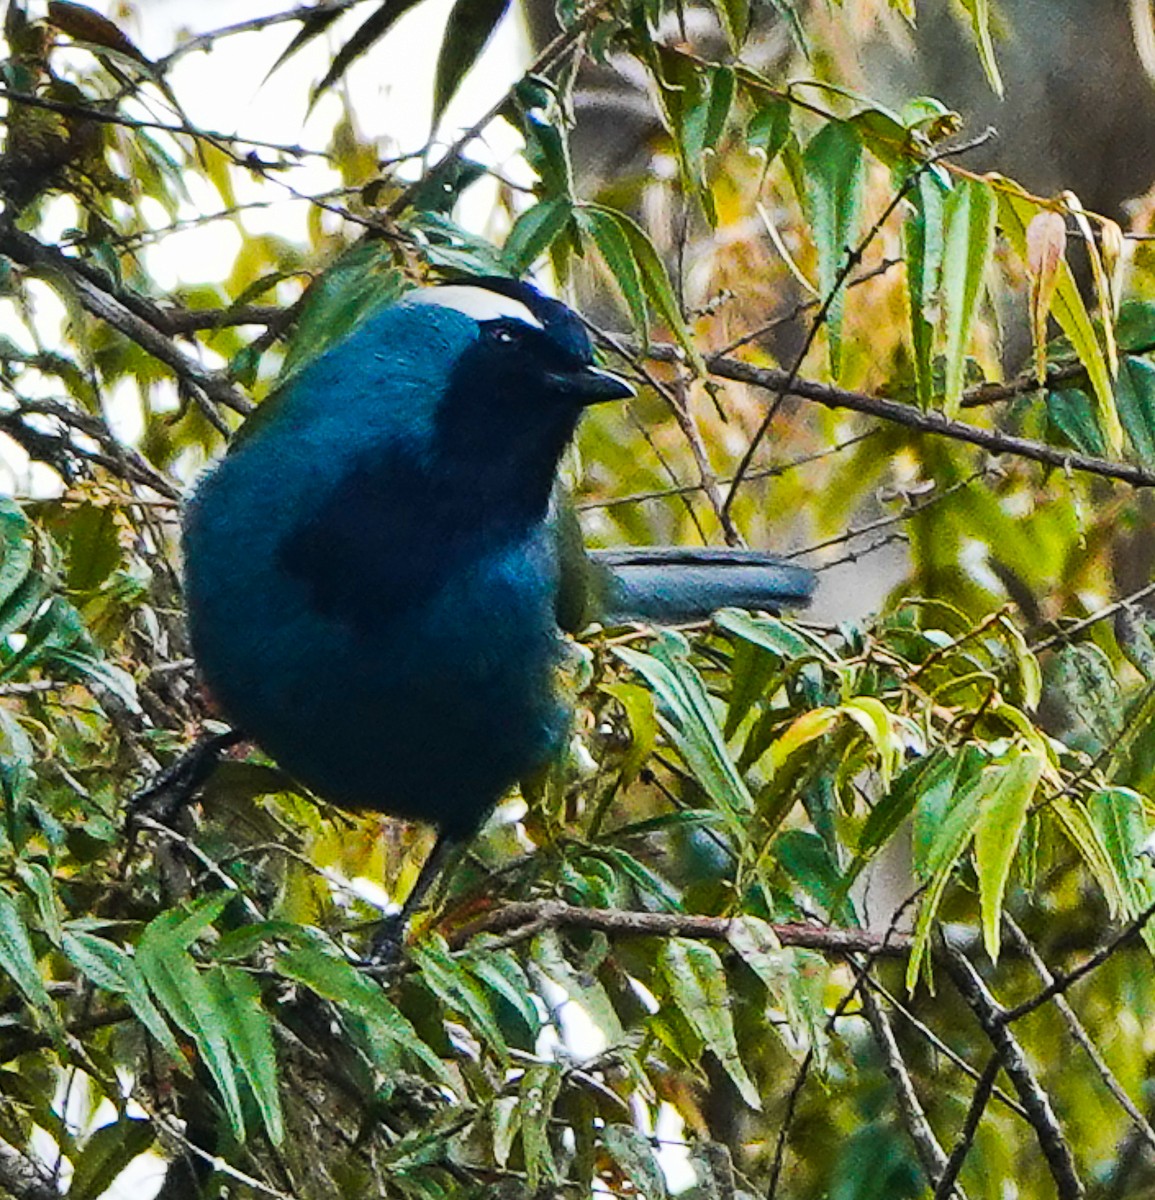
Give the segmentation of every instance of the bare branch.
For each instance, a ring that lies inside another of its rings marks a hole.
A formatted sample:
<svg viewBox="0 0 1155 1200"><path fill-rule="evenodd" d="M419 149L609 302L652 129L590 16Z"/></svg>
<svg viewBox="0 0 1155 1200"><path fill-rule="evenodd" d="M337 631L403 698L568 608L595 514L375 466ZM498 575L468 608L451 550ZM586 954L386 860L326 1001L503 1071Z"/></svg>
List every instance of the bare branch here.
<svg viewBox="0 0 1155 1200"><path fill-rule="evenodd" d="M929 1123L916 1093L887 1016L875 999L870 987L859 990L864 1014L870 1025L884 1062L884 1070L895 1091L899 1109L924 1171L936 1191L948 1168L948 1160ZM966 1200L966 1193L956 1184L951 1191L960 1200Z"/></svg>
<svg viewBox="0 0 1155 1200"><path fill-rule="evenodd" d="M991 1096L995 1080L1001 1067L998 1053L992 1054L977 1083L963 1127L934 1193L933 1200L947 1200L951 1194L966 1156L975 1138L982 1115Z"/></svg>
<svg viewBox="0 0 1155 1200"><path fill-rule="evenodd" d="M1136 1129L1151 1148L1155 1149L1155 1130L1142 1112L1131 1099L1102 1056L1063 994L1056 994L1054 998L1055 1006L1064 1019L1072 1036L1088 1056L1105 1085L1134 1123ZM1025 955L1044 984L1051 985L1055 980L1043 959L1015 921L1004 912L1003 921L1015 946Z"/></svg>
<svg viewBox="0 0 1155 1200"><path fill-rule="evenodd" d="M552 900L510 903L462 927L453 934L450 944L455 949L461 948L473 937L483 933L516 933L518 941L528 938L547 928L585 929L626 937L680 937L724 941L728 940L735 918L675 913L657 913L599 908L583 908ZM772 926L782 946L812 949L827 954L844 955L856 952L893 957L905 956L910 946L909 936L896 934L886 936L855 929L831 928L791 923Z"/></svg>
<svg viewBox="0 0 1155 1200"><path fill-rule="evenodd" d="M1009 1028L1007 1011L998 1003L970 961L944 938L941 960L960 994L975 1014L1026 1109L1054 1181L1060 1200L1083 1200L1085 1188L1077 1172L1073 1157L1047 1093L1039 1083L1020 1045Z"/></svg>

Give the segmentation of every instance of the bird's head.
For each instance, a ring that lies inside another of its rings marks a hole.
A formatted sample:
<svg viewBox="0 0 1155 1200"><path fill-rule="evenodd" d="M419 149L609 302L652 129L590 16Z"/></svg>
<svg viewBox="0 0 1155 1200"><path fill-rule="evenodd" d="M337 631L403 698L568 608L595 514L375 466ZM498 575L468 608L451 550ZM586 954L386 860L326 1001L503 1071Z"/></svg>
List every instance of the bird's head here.
<svg viewBox="0 0 1155 1200"><path fill-rule="evenodd" d="M516 471L539 492L548 493L556 464L586 406L633 395L633 388L619 377L596 366L588 333L578 316L564 304L543 294L530 284L506 278L486 277L418 289L401 298L400 305L435 310L438 325L453 319L466 335L450 368L448 383L435 412L435 442L444 458Z"/></svg>

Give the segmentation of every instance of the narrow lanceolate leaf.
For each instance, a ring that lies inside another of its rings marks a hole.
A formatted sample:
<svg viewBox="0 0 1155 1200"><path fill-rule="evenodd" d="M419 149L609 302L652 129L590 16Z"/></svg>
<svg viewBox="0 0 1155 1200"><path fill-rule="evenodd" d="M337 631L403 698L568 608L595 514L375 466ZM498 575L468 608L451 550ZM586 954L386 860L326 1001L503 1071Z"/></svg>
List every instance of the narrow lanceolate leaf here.
<svg viewBox="0 0 1155 1200"><path fill-rule="evenodd" d="M966 352L974 319L983 290L983 281L994 247L995 219L994 193L989 185L979 180L959 180L945 204L945 233L943 271L943 290L946 321L945 332L945 382L944 411L949 418L955 416L959 408L965 381Z"/></svg>
<svg viewBox="0 0 1155 1200"><path fill-rule="evenodd" d="M419 1036L410 1022L388 999L382 989L345 960L336 958L317 945L292 949L279 955L275 965L280 974L309 988L318 995L350 1010L370 1022L383 1037L396 1044L399 1051L416 1058L430 1070L440 1082L452 1088L453 1080L441 1060Z"/></svg>
<svg viewBox="0 0 1155 1200"><path fill-rule="evenodd" d="M572 205L568 197L558 196L542 201L519 216L504 244L501 252L514 274L521 275L547 250L569 221L572 214Z"/></svg>
<svg viewBox="0 0 1155 1200"><path fill-rule="evenodd" d="M467 73L477 60L508 8L510 0L457 0L447 19L436 69L434 90L433 123L436 128L447 106Z"/></svg>
<svg viewBox="0 0 1155 1200"><path fill-rule="evenodd" d="M916 388L919 404L924 410L930 408L933 396L933 369L934 339L941 311L940 295L944 245L944 214L945 192L937 176L930 172L922 172L911 197L913 209L904 226L904 238Z"/></svg>
<svg viewBox="0 0 1155 1200"><path fill-rule="evenodd" d="M1104 252L1100 253L1100 241L1087 213L1076 195L1069 190L1063 192L1060 197L1067 206L1083 239L1087 257L1092 269L1101 332L1111 377L1118 376L1119 358L1114 327L1117 311L1113 278L1119 268L1117 263L1112 277L1108 276L1105 260L1109 243L1115 240L1108 229L1114 222L1105 222L1100 228Z"/></svg>
<svg viewBox="0 0 1155 1200"><path fill-rule="evenodd" d="M224 1031L232 1054L255 1099L272 1145L281 1145L284 1137L284 1126L277 1082L276 1055L272 1034L272 1023L262 1004L260 988L247 972L228 966L216 966L207 975L206 982L215 999L217 1010L222 1015Z"/></svg>
<svg viewBox="0 0 1155 1200"><path fill-rule="evenodd" d="M1110 454L1119 455L1123 442L1123 432L1115 402L1108 362L1068 263L1060 263L1051 310L1086 370L1093 389L1099 423ZM1025 262L1028 255L1026 231L1032 218L1041 210L1039 204L1012 181L991 175L998 184L999 225L1015 250Z"/></svg>
<svg viewBox="0 0 1155 1200"><path fill-rule="evenodd" d="M761 1101L755 1085L747 1073L738 1050L731 1014L728 980L720 958L712 948L701 943L679 938L669 938L660 949L660 966L671 996L681 1014L716 1056L746 1103L755 1110L761 1110Z"/></svg>
<svg viewBox="0 0 1155 1200"><path fill-rule="evenodd" d="M962 0L963 6L970 15L973 33L977 44L982 65L992 90L1001 98L1003 94L1003 84L995 56L990 26L990 0Z"/></svg>
<svg viewBox="0 0 1155 1200"><path fill-rule="evenodd" d="M750 27L750 0L714 0L714 5L732 52L736 55L740 53L744 45Z"/></svg>
<svg viewBox="0 0 1155 1200"><path fill-rule="evenodd" d="M985 771L953 798L950 809L942 821L926 856L923 874L927 886L920 904L911 953L908 962L906 981L909 991L915 987L924 961L940 903L947 885L960 858L970 843L979 815L981 799L989 782L989 771Z"/></svg>
<svg viewBox="0 0 1155 1200"><path fill-rule="evenodd" d="M601 1141L607 1152L633 1183L637 1194L651 1200L665 1200L668 1194L663 1173L650 1140L631 1125L617 1123L606 1125L601 1132Z"/></svg>
<svg viewBox="0 0 1155 1200"><path fill-rule="evenodd" d="M422 944L413 946L410 951L413 962L425 984L450 1012L455 1013L489 1049L503 1059L508 1059L509 1048L484 991L468 971L449 954L443 942L431 938Z"/></svg>
<svg viewBox="0 0 1155 1200"><path fill-rule="evenodd" d="M95 1200L105 1194L125 1168L152 1145L156 1132L151 1120L123 1117L95 1130L87 1139L80 1153L72 1159L73 1171L68 1193L72 1200Z"/></svg>
<svg viewBox="0 0 1155 1200"><path fill-rule="evenodd" d="M167 1023L149 995L146 983L135 960L117 945L86 931L64 931L62 947L69 960L93 983L104 990L123 996L137 1018L178 1067L185 1068L185 1059Z"/></svg>
<svg viewBox="0 0 1155 1200"><path fill-rule="evenodd" d="M578 224L584 234L592 239L607 268L627 305L635 330L645 339L648 323L645 296L641 273L627 237L613 210L594 205L583 205L576 212Z"/></svg>
<svg viewBox="0 0 1155 1200"><path fill-rule="evenodd" d="M315 102L319 95L342 77L352 63L374 45L406 11L415 6L421 0L383 0L379 7L370 15L338 51L325 75L313 90L310 103ZM308 41L325 29L322 17L310 16L297 36L271 70L270 74L293 53Z"/></svg>
<svg viewBox="0 0 1155 1200"><path fill-rule="evenodd" d="M1155 367L1142 358L1127 355L1122 358L1116 382L1116 401L1120 419L1132 447L1142 464L1149 469L1155 467Z"/></svg>
<svg viewBox="0 0 1155 1200"><path fill-rule="evenodd" d="M1088 811L1092 822L1117 873L1126 914L1132 918L1151 903L1152 889L1149 864L1144 853L1150 836L1143 797L1129 787L1109 787L1094 793L1088 803Z"/></svg>
<svg viewBox="0 0 1155 1200"><path fill-rule="evenodd" d="M29 523L21 508L12 500L3 497L0 501L0 606L5 605L29 574L33 566L34 555Z"/></svg>
<svg viewBox="0 0 1155 1200"><path fill-rule="evenodd" d="M196 963L185 949L171 942L166 946L154 944L145 947L143 938L138 954L140 968L158 1003L181 1029L195 1042L200 1059L211 1076L221 1099L233 1134L240 1141L244 1141L246 1132L239 1091L237 1069L230 1052L227 1034L228 1013L222 1009Z"/></svg>
<svg viewBox="0 0 1155 1200"><path fill-rule="evenodd" d="M549 1131L554 1108L563 1080L562 1064L547 1063L530 1066L522 1077L519 1101L520 1128L528 1194L537 1195L542 1184L554 1183L558 1177Z"/></svg>
<svg viewBox="0 0 1155 1200"><path fill-rule="evenodd" d="M985 948L993 962L999 954L1002 907L1011 866L1026 823L1028 811L1044 769L1045 759L1042 753L1025 750L1000 771L996 785L985 793L980 804L974 847L980 897L980 908Z"/></svg>
<svg viewBox="0 0 1155 1200"><path fill-rule="evenodd" d="M0 970L11 978L29 1003L51 1022L56 1022L56 1014L40 974L28 932L15 901L6 891L0 890Z"/></svg>
<svg viewBox="0 0 1155 1200"><path fill-rule="evenodd" d="M864 181L863 147L855 128L847 122L831 121L807 143L802 156L807 206L818 258L820 287L823 299L828 302L826 325L831 371L837 377L840 368L841 332L848 255L856 245Z"/></svg>
<svg viewBox="0 0 1155 1200"><path fill-rule="evenodd" d="M672 631L663 631L656 640L652 653L646 654L627 647L615 647L615 653L647 681L659 700L659 722L700 785L730 819L753 810L753 800L740 773L730 757L711 698L700 676L689 661L686 640Z"/></svg>
<svg viewBox="0 0 1155 1200"><path fill-rule="evenodd" d="M903 742L891 725L890 716L885 706L875 697L861 696L852 698L839 707L839 711L860 726L872 743L878 755L878 766L883 788L889 788L894 772L901 763L903 751Z"/></svg>
<svg viewBox="0 0 1155 1200"><path fill-rule="evenodd" d="M1047 370L1047 322L1058 279L1059 266L1064 261L1066 246L1066 224L1061 214L1051 210L1041 210L1029 222L1026 232L1028 274L1030 281L1030 311L1036 382L1041 385L1045 382Z"/></svg>

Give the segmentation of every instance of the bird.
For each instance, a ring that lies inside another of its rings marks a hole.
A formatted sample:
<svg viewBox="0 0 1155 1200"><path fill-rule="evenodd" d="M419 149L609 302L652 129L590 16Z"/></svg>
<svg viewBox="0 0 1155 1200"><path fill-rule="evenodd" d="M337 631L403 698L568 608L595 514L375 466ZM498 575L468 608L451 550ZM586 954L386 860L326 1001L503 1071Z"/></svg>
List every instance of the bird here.
<svg viewBox="0 0 1155 1200"><path fill-rule="evenodd" d="M632 396L632 385L596 364L587 328L572 309L527 282L501 277L475 277L415 287L370 315L300 369L250 417L223 458L202 476L186 508L182 540L189 635L201 680L237 734L258 744L288 775L340 809L378 812L433 824L440 835L401 912L408 917L451 850L467 842L497 802L518 782L556 758L568 742L572 715L556 684L564 637L596 617L604 622L693 620L729 604L764 609L805 603L814 587L813 573L755 551L658 547L584 553L576 516L559 498L558 466L586 408Z"/></svg>

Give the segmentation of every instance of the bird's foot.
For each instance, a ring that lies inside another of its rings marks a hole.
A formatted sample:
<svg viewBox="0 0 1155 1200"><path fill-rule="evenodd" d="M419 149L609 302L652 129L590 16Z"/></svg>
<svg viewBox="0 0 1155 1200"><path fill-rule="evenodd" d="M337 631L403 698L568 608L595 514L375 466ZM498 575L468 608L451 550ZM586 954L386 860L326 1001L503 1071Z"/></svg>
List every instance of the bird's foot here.
<svg viewBox="0 0 1155 1200"><path fill-rule="evenodd" d="M223 752L244 739L244 735L232 728L223 732L202 737L165 768L129 800L129 820L142 816L147 816L163 824L170 824L180 811L190 804L195 794L210 776Z"/></svg>
<svg viewBox="0 0 1155 1200"><path fill-rule="evenodd" d="M401 959L408 924L409 912L406 907L385 917L374 926L365 965L375 971L388 971L398 965Z"/></svg>

